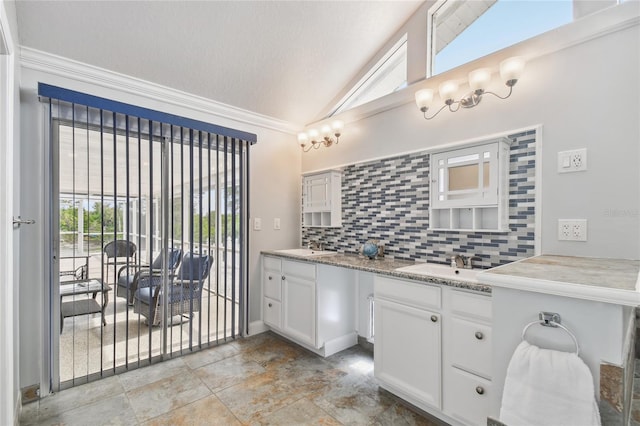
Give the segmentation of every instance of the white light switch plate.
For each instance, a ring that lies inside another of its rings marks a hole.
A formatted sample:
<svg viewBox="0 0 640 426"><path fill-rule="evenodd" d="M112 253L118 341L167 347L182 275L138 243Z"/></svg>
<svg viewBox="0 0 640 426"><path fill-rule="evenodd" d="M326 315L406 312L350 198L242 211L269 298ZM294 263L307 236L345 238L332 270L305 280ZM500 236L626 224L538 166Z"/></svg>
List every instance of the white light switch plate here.
<svg viewBox="0 0 640 426"><path fill-rule="evenodd" d="M587 170L587 149L585 148L573 150L558 152L558 173L567 173L574 172L583 171Z"/></svg>
<svg viewBox="0 0 640 426"><path fill-rule="evenodd" d="M280 218L274 218L273 229L276 230L280 230L281 228L281 223Z"/></svg>

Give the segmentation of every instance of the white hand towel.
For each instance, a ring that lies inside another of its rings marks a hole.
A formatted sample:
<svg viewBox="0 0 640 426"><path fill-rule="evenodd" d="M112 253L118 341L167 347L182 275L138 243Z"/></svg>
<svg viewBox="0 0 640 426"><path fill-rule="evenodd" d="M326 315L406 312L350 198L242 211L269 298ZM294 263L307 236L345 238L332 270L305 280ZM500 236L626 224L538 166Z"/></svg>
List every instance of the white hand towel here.
<svg viewBox="0 0 640 426"><path fill-rule="evenodd" d="M588 367L577 354L539 348L523 340L517 347L508 366L501 407L500 420L509 426L536 426L543 425L566 426L600 426L601 422L598 407L594 393L593 377Z"/></svg>

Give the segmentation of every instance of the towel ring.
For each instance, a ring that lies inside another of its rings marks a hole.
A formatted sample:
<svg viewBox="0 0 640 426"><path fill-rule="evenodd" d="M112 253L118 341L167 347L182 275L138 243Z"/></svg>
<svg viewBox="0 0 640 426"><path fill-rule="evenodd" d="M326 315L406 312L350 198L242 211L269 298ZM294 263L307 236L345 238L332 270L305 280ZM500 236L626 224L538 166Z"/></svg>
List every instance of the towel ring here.
<svg viewBox="0 0 640 426"><path fill-rule="evenodd" d="M573 333L566 327L560 323L560 315L555 313L544 312L540 312L538 321L534 321L529 323L523 328L522 335L522 340L526 342L526 333L531 326L537 324L548 327L559 328L563 329L572 339L575 345L575 354L579 356L579 345L577 339Z"/></svg>

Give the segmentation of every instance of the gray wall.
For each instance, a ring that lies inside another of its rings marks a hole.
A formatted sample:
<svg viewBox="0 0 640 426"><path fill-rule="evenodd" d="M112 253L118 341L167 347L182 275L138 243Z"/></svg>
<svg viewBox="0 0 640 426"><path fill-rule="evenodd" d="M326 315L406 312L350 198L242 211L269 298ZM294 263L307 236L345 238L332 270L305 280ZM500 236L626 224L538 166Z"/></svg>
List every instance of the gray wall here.
<svg viewBox="0 0 640 426"><path fill-rule="evenodd" d="M600 257L640 258L640 170L637 166L640 155L640 127L637 120L640 115L640 30L636 19L632 25L538 57L529 62L510 99L502 100L487 97L477 108L452 113L445 111L431 121L425 121L413 102L404 104L361 119L357 117L347 123L339 145L302 156L302 172L333 168L339 166L484 136L530 128L538 124L543 125L539 147L542 154L540 179L536 182L542 202L541 221L541 247L543 253ZM588 171L566 174L557 174L557 152L577 148L588 148ZM557 221L562 218L588 220L588 242L557 241ZM455 69L446 78L459 78L467 74ZM497 82L490 89L501 93L505 90L503 83ZM618 6L637 9L638 3ZM412 94L417 87L404 89Z"/></svg>

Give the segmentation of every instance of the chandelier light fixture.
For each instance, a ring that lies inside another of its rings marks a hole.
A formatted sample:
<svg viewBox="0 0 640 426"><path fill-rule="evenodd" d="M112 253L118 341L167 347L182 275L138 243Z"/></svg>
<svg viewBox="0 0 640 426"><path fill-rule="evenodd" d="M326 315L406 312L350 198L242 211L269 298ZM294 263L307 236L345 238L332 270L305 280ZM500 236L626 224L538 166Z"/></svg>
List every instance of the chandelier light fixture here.
<svg viewBox="0 0 640 426"><path fill-rule="evenodd" d="M486 89L491 81L491 69L487 68L483 68L477 69L469 73L468 80L471 92L456 101L454 97L458 89L458 84L454 81L450 80L440 84L439 89L440 98L444 101L444 105L433 115L427 117L427 112L433 101L434 95L434 91L428 88L420 90L415 93L415 100L418 107L423 113L425 119L430 120L439 114L443 109L448 107L449 111L454 112L458 111L460 107L467 108L472 108L479 104L483 96L489 94L501 99L506 99L510 97L513 91L513 87L517 82L524 68L525 62L523 58L518 56L509 58L500 63L500 74L501 78L509 89L508 93L504 96L499 95Z"/></svg>
<svg viewBox="0 0 640 426"><path fill-rule="evenodd" d="M309 152L312 148L317 149L321 146L329 147L334 144L338 144L344 124L341 120L336 120L330 125L323 125L319 131L316 129L311 129L306 132L302 132L298 134L298 141L304 152Z"/></svg>

